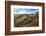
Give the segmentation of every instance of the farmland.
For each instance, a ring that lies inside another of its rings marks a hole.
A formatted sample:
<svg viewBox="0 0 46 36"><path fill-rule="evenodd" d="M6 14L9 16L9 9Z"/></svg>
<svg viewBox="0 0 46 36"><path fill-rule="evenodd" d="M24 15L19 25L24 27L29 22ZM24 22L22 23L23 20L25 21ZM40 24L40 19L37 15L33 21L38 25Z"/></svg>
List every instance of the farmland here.
<svg viewBox="0 0 46 36"><path fill-rule="evenodd" d="M14 27L29 27L38 26L39 20L39 13L35 13L37 14L14 14Z"/></svg>

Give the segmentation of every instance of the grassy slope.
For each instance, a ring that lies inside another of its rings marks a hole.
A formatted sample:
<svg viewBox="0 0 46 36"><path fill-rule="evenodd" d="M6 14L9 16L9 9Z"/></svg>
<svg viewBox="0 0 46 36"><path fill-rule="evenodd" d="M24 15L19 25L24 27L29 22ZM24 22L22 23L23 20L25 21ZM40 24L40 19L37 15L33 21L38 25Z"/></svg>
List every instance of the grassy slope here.
<svg viewBox="0 0 46 36"><path fill-rule="evenodd" d="M33 17L31 18L30 19L32 19L32 22L31 23L26 23L26 24L19 24L20 25L16 24L15 22L17 22L17 23L24 20L25 19L24 17L18 17L17 20L15 20L16 18L14 18L15 21L14 21L14 25L15 27L18 26L18 27L33 27L34 26L34 20ZM35 14L38 16L38 13ZM29 19L29 18L28 19Z"/></svg>

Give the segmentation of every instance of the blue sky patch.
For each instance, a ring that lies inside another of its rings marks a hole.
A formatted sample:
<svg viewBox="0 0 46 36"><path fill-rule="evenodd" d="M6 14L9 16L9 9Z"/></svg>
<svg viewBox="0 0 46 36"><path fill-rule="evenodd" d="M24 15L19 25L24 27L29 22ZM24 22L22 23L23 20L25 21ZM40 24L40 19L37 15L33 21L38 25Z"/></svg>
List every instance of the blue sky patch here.
<svg viewBox="0 0 46 36"><path fill-rule="evenodd" d="M14 8L14 14L33 14L31 13L36 14L34 13L39 12L39 9L35 9L27 8Z"/></svg>

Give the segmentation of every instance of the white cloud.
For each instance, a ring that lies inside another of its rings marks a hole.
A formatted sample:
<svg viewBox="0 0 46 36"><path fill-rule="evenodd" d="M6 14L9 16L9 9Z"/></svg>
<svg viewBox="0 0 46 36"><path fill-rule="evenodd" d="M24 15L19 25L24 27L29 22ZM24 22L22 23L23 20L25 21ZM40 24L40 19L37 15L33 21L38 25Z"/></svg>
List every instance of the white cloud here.
<svg viewBox="0 0 46 36"><path fill-rule="evenodd" d="M36 14L34 13L39 11L38 10L30 11L28 12L24 10L21 10L17 12L16 10L15 14L33 14L31 13Z"/></svg>

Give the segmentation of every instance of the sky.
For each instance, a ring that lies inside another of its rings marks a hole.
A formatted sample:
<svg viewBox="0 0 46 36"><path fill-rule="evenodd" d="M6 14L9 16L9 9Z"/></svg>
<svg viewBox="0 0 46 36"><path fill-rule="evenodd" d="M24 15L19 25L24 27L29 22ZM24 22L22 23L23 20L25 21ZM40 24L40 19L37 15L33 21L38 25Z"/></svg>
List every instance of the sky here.
<svg viewBox="0 0 46 36"><path fill-rule="evenodd" d="M33 14L31 13L36 14L34 13L39 12L39 9L35 9L27 8L15 8L14 10L14 14Z"/></svg>

